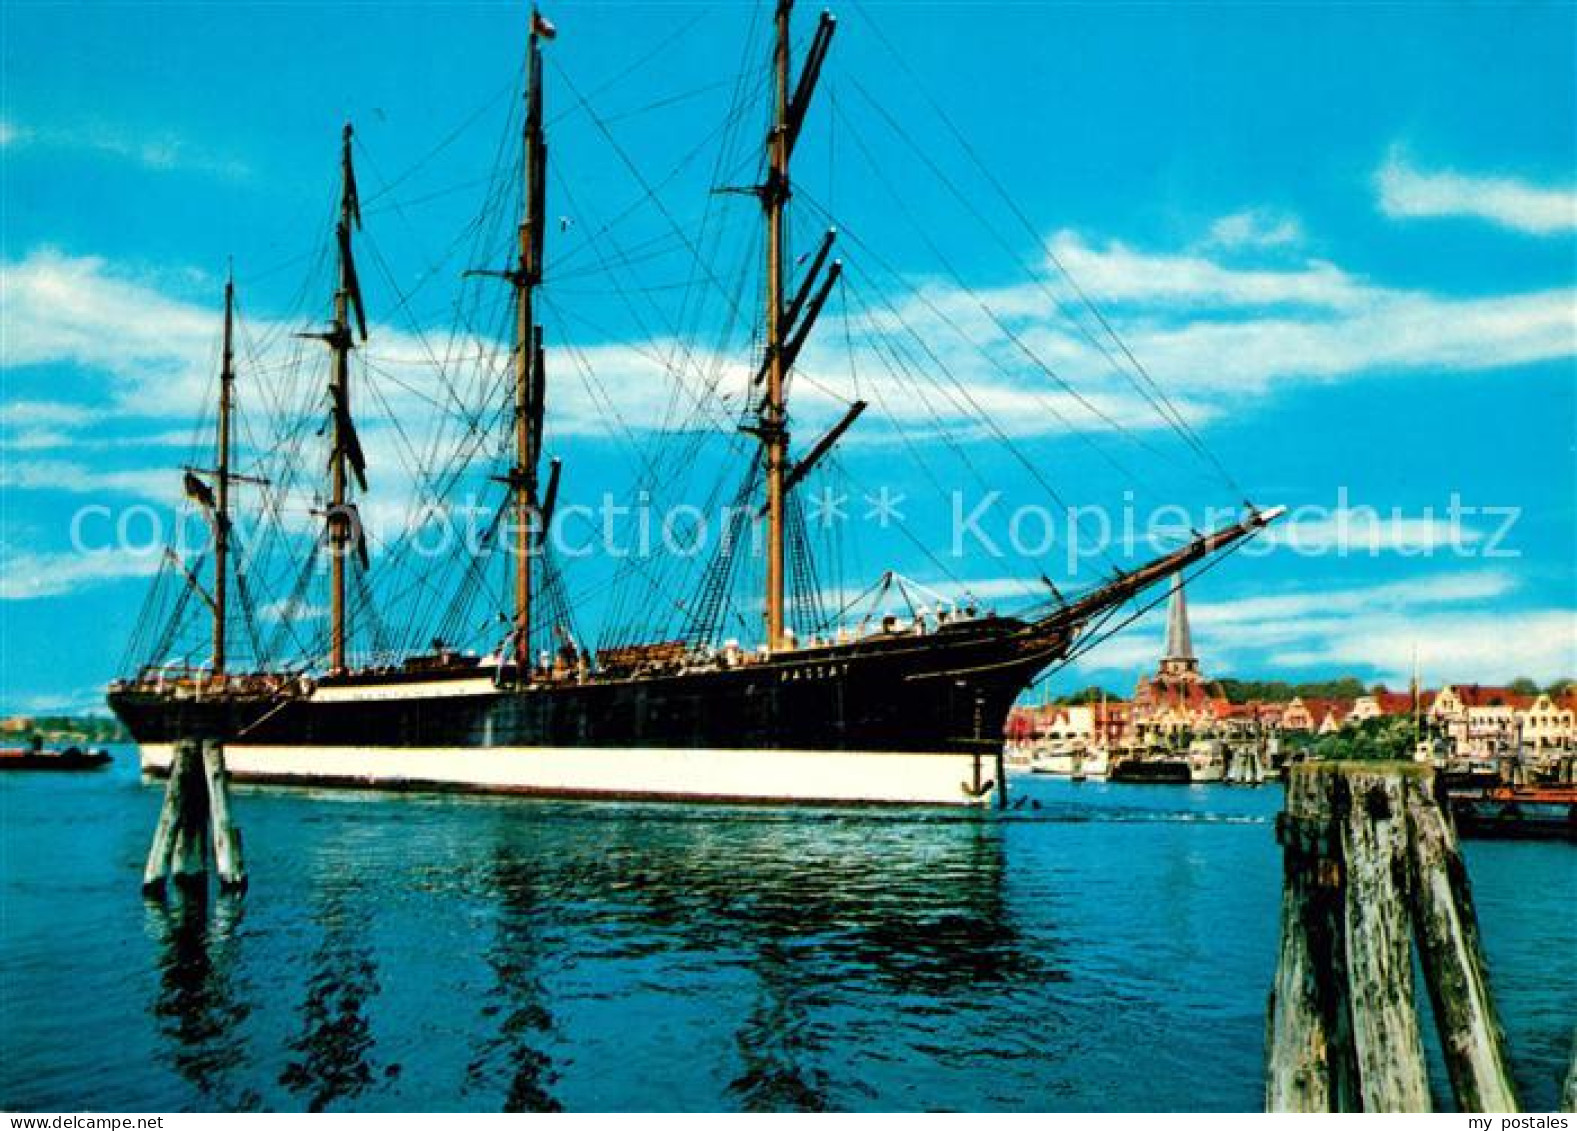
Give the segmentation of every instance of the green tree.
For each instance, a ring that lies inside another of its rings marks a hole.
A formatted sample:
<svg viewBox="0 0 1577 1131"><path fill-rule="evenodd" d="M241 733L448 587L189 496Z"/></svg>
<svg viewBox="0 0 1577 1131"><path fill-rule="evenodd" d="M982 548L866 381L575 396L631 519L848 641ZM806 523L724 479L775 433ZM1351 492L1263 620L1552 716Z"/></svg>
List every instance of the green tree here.
<svg viewBox="0 0 1577 1131"><path fill-rule="evenodd" d="M1382 717L1342 727L1333 733L1317 738L1309 749L1310 757L1323 760L1411 760L1417 737L1413 720L1403 717Z"/></svg>

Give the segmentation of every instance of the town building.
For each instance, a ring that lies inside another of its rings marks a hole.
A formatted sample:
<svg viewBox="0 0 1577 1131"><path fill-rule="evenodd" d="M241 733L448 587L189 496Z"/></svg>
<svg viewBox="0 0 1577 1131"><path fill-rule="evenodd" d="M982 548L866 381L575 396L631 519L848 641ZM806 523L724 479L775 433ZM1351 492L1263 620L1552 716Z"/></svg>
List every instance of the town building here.
<svg viewBox="0 0 1577 1131"><path fill-rule="evenodd" d="M1558 701L1547 693L1540 694L1530 706L1519 714L1522 746L1536 753L1572 751L1577 748L1577 694L1569 691Z"/></svg>

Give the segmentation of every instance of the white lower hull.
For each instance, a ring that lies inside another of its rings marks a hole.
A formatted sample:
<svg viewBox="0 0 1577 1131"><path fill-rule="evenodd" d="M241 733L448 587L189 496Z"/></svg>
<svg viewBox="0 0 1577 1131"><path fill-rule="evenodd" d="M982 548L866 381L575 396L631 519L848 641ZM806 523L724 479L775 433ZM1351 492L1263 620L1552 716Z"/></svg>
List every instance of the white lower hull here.
<svg viewBox="0 0 1577 1131"><path fill-rule="evenodd" d="M295 785L385 789L443 789L569 797L688 799L803 803L980 804L995 800L996 758L975 755L829 751L544 747L444 748L344 747L301 748L229 744L225 750L227 769L233 779ZM140 762L145 772L167 774L174 750L168 743L143 745Z"/></svg>

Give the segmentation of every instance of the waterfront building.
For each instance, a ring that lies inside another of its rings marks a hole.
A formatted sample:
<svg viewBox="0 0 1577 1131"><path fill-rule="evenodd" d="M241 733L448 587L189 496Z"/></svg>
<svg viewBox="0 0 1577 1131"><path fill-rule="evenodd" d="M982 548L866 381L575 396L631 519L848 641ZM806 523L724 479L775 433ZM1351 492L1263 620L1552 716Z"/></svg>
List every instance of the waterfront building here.
<svg viewBox="0 0 1577 1131"><path fill-rule="evenodd" d="M1177 749L1194 740L1221 741L1234 748L1271 741L1280 745L1280 734L1326 737L1373 720L1418 718L1424 727L1413 756L1442 763L1491 763L1507 759L1532 759L1536 768L1577 751L1577 689L1534 695L1503 686L1448 684L1436 692L1423 689L1415 676L1408 690L1391 691L1380 685L1351 698L1296 695L1286 702L1264 701L1229 702L1220 687L1205 676L1193 640L1186 594L1181 580L1174 577L1167 610L1164 644L1155 672L1138 677L1132 703L1102 700L1081 705L1019 708L1010 724L1010 740L1074 749L1140 750Z"/></svg>
<svg viewBox="0 0 1577 1131"><path fill-rule="evenodd" d="M1350 709L1340 705L1339 701L1333 701L1331 705L1327 707L1322 717L1316 733L1323 736L1337 732L1348 720Z"/></svg>
<svg viewBox="0 0 1577 1131"><path fill-rule="evenodd" d="M1534 698L1503 687L1488 687L1475 684L1444 686L1431 704L1430 719L1443 730L1451 751L1459 758L1489 760L1516 754L1521 746L1521 715L1534 705Z"/></svg>
<svg viewBox="0 0 1577 1131"><path fill-rule="evenodd" d="M1354 699L1343 720L1343 725L1355 725L1365 721L1381 717L1382 713L1381 707L1376 696L1372 694L1358 697Z"/></svg>
<svg viewBox="0 0 1577 1131"><path fill-rule="evenodd" d="M1518 714L1522 746L1536 753L1570 751L1577 745L1577 702L1577 696L1568 691L1559 701L1547 693L1540 694L1531 705Z"/></svg>
<svg viewBox="0 0 1577 1131"><path fill-rule="evenodd" d="M1318 725L1314 715L1309 706L1301 696L1295 696L1286 706L1280 717L1281 730L1300 733L1312 733Z"/></svg>
<svg viewBox="0 0 1577 1131"><path fill-rule="evenodd" d="M1353 702L1348 700L1297 696L1291 700L1279 716L1280 728L1289 732L1320 735L1333 733L1349 720L1353 709Z"/></svg>

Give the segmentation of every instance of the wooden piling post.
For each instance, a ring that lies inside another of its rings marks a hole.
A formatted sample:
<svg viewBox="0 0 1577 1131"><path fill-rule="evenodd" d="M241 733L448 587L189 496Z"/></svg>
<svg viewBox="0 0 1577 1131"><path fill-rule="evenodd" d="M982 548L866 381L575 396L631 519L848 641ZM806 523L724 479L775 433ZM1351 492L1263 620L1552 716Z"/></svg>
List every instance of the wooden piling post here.
<svg viewBox="0 0 1577 1131"><path fill-rule="evenodd" d="M198 742L183 739L176 746L175 760L172 765L171 780L178 783L179 797L179 823L176 830L171 875L178 886L205 886L207 881L208 855L207 833L209 809Z"/></svg>
<svg viewBox="0 0 1577 1131"><path fill-rule="evenodd" d="M1294 784L1289 785L1288 810L1279 823L1278 834L1285 850L1279 958L1268 1011L1266 1108L1270 1111L1311 1112L1354 1110L1357 1101L1347 1013L1338 1000L1335 971L1321 977L1320 958L1331 953L1341 934L1341 896L1340 867L1332 859L1331 828L1292 817Z"/></svg>
<svg viewBox="0 0 1577 1131"><path fill-rule="evenodd" d="M212 739L203 742L202 762L208 797L214 853L221 890L243 890L247 883L243 859L240 831L232 821L228 789L228 774L225 766L223 745Z"/></svg>
<svg viewBox="0 0 1577 1131"><path fill-rule="evenodd" d="M1411 945L1416 938L1458 1107L1469 1112L1517 1109L1489 992L1466 880L1450 826L1434 795L1432 769L1413 763L1309 763L1294 767L1278 832L1285 850L1281 948L1268 1019L1266 1105L1270 1111L1429 1111L1430 1099L1413 989Z"/></svg>
<svg viewBox="0 0 1577 1131"><path fill-rule="evenodd" d="M222 890L241 890L246 884L239 829L235 827L231 814L222 746L212 740L202 745L185 738L174 745L164 801L143 874L143 890L150 895L163 895L167 878L188 889L206 887L210 836Z"/></svg>
<svg viewBox="0 0 1577 1131"><path fill-rule="evenodd" d="M163 803L143 875L143 891L150 895L162 894L173 859L182 810L184 776L181 771L184 746L178 743L173 752Z"/></svg>
<svg viewBox="0 0 1577 1131"><path fill-rule="evenodd" d="M1516 1112L1518 1105L1506 1055L1504 1037L1492 1002L1468 882L1453 830L1436 798L1419 790L1408 798L1408 816L1413 854L1413 920L1420 957L1454 1094L1460 1110L1478 1112Z"/></svg>
<svg viewBox="0 0 1577 1131"><path fill-rule="evenodd" d="M1308 766L1291 780L1281 832L1285 853L1281 960L1272 997L1266 1103L1271 1111L1428 1111L1428 1081L1412 990L1407 904L1397 889L1407 872L1407 826L1402 779L1393 774L1325 764Z"/></svg>

